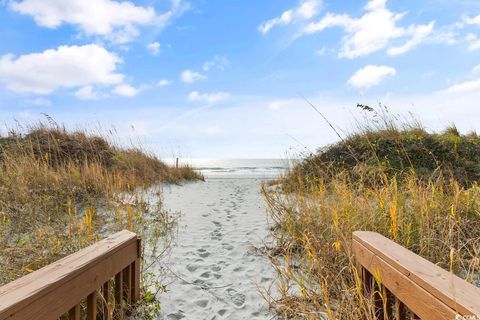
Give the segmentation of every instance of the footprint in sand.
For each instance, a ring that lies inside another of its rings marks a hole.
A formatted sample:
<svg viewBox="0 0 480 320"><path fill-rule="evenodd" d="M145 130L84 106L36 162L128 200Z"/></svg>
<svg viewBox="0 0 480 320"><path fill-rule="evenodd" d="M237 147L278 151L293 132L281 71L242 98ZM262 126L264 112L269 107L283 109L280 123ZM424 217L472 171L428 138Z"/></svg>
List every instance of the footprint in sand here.
<svg viewBox="0 0 480 320"><path fill-rule="evenodd" d="M201 248L197 250L199 256L203 258L206 258L210 256L210 253L206 250L202 248Z"/></svg>
<svg viewBox="0 0 480 320"><path fill-rule="evenodd" d="M212 271L217 272L221 271L222 268L220 266L216 265L212 265L211 268Z"/></svg>
<svg viewBox="0 0 480 320"><path fill-rule="evenodd" d="M221 233L219 229L217 229L212 232L211 233L211 239L214 240L221 240L223 238L223 234Z"/></svg>
<svg viewBox="0 0 480 320"><path fill-rule="evenodd" d="M188 264L186 267L187 270L192 273L196 271L199 267L200 269L200 265L196 264L192 263L194 264Z"/></svg>
<svg viewBox="0 0 480 320"><path fill-rule="evenodd" d="M185 318L185 316L182 311L180 311L176 313L172 313L168 315L167 314L167 319L170 320L177 320Z"/></svg>
<svg viewBox="0 0 480 320"><path fill-rule="evenodd" d="M206 300L198 300L194 302L196 303L195 304L202 308L206 308L208 306L208 302L210 301Z"/></svg>
<svg viewBox="0 0 480 320"><path fill-rule="evenodd" d="M240 307L244 305L246 298L244 294L238 292L234 289L230 289L226 289L231 301L238 307Z"/></svg>
<svg viewBox="0 0 480 320"><path fill-rule="evenodd" d="M222 243L223 248L229 251L233 250L234 248L235 247L227 243Z"/></svg>

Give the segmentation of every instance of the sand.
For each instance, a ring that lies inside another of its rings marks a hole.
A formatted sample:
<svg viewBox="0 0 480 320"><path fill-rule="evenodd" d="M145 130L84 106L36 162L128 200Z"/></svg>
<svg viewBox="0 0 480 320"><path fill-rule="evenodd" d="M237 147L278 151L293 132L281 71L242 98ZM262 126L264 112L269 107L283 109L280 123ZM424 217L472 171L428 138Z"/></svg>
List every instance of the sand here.
<svg viewBox="0 0 480 320"><path fill-rule="evenodd" d="M256 251L254 247L262 247L268 234L267 222L263 199L259 191L261 179L253 177L216 177L207 178L206 182L191 183L181 186L165 186L163 193L165 208L174 212L181 212L178 233L170 255L162 261L172 270L170 277L171 283L167 288L168 292L159 295L164 319L272 319L276 317L268 311L268 304L261 295L258 287L267 287L274 281L275 273L268 258Z"/></svg>

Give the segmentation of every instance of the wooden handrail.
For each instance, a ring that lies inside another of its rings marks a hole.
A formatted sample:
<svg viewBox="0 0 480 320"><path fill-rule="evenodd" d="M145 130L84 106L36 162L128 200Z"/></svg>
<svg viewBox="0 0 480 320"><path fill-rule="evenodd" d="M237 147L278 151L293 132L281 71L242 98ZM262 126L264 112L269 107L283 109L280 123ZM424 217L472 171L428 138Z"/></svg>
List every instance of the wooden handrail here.
<svg viewBox="0 0 480 320"><path fill-rule="evenodd" d="M87 320L97 320L97 304L101 302L105 305L102 309L103 319L111 319L112 310L116 319L121 319L127 310L123 306L136 304L140 297L140 274L141 242L136 234L125 230L117 233L101 241L34 272L16 280L0 288L0 320L12 319L21 320L53 320L67 314L70 319L80 319L80 304L85 300ZM115 282L115 293L116 301L113 303L112 282Z"/></svg>
<svg viewBox="0 0 480 320"><path fill-rule="evenodd" d="M453 320L457 315L466 316L476 316L480 320L480 288L469 283L379 234L372 232L357 231L353 233L352 248L357 264L357 269L363 281L363 285L366 295L372 295L375 302L375 312L378 319L394 319L401 320L411 318L415 319L438 320L444 319Z"/></svg>

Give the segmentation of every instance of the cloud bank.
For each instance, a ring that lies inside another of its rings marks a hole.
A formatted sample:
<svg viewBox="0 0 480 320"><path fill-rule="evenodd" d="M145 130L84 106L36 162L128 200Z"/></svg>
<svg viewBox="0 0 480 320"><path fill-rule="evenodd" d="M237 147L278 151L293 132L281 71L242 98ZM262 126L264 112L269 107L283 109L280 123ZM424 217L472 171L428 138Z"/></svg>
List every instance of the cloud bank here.
<svg viewBox="0 0 480 320"><path fill-rule="evenodd" d="M125 76L117 71L117 67L122 61L117 55L96 44L79 46L61 46L55 49L51 49L38 53L33 53L16 57L12 54L8 54L0 57L0 81L6 83L7 88L13 91L23 93L49 94L60 88L71 88L92 85L111 85L120 84Z"/></svg>

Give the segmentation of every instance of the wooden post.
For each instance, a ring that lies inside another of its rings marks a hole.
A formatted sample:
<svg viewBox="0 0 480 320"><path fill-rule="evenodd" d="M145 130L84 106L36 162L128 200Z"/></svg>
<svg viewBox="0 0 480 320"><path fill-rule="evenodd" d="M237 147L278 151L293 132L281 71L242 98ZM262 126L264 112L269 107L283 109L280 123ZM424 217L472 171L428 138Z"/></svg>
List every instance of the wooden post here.
<svg viewBox="0 0 480 320"><path fill-rule="evenodd" d="M97 293L95 290L94 292L87 296L87 320L96 320L97 308Z"/></svg>
<svg viewBox="0 0 480 320"><path fill-rule="evenodd" d="M125 313L129 316L130 316L132 312L131 307L131 265L128 265L123 271L123 293L125 304Z"/></svg>
<svg viewBox="0 0 480 320"><path fill-rule="evenodd" d="M361 276L363 287L363 291L365 296L367 297L371 296L373 288L373 278L369 271L366 269L362 267L360 267L361 272Z"/></svg>
<svg viewBox="0 0 480 320"><path fill-rule="evenodd" d="M130 297L132 305L134 305L138 302L139 298L139 279L137 279L137 275L139 271L140 270L137 270L138 261L137 263L136 261L131 264L130 269L131 267L131 297Z"/></svg>
<svg viewBox="0 0 480 320"><path fill-rule="evenodd" d="M130 296L131 288L131 272L130 265L123 270L123 286L122 284L123 290L123 294L124 300L127 305L127 306L131 304L131 294Z"/></svg>
<svg viewBox="0 0 480 320"><path fill-rule="evenodd" d="M374 310L374 314L376 319L380 320L384 320L383 303L382 298L380 294L380 290L382 290L378 285L373 275L366 269L362 267L362 278L364 285L365 294L366 298L372 299Z"/></svg>
<svg viewBox="0 0 480 320"><path fill-rule="evenodd" d="M141 277L141 253L142 251L141 238L137 238L137 259L132 263L131 268L132 283L131 298L132 304L136 304L140 299Z"/></svg>
<svg viewBox="0 0 480 320"><path fill-rule="evenodd" d="M69 320L80 320L80 304L78 304L73 307L73 308L70 309L69 314Z"/></svg>
<svg viewBox="0 0 480 320"><path fill-rule="evenodd" d="M395 313L395 319L398 320L406 320L406 314L405 305L400 301L396 298L395 299L395 307L394 305Z"/></svg>
<svg viewBox="0 0 480 320"><path fill-rule="evenodd" d="M104 306L103 310L104 318L106 320L111 320L111 316L109 307L110 307L111 296L112 292L112 287L111 282L109 279L103 286L103 290Z"/></svg>
<svg viewBox="0 0 480 320"><path fill-rule="evenodd" d="M178 170L179 164L179 158L176 158L175 166Z"/></svg>
<svg viewBox="0 0 480 320"><path fill-rule="evenodd" d="M383 297L384 299L383 303L384 315L385 319L394 319L394 308L395 298L393 294L384 286L382 286L383 291L382 292Z"/></svg>
<svg viewBox="0 0 480 320"><path fill-rule="evenodd" d="M114 318L120 320L124 318L123 303L123 273L121 270L115 277L115 301Z"/></svg>

